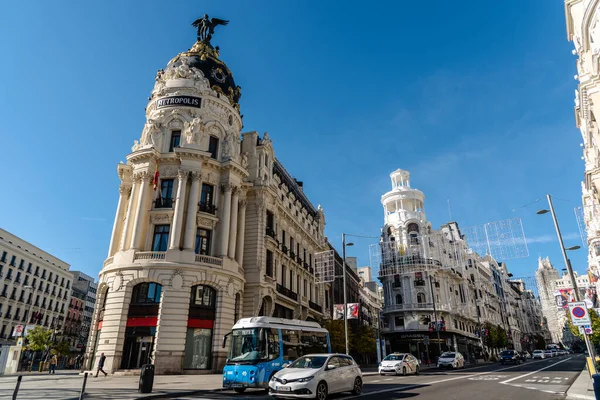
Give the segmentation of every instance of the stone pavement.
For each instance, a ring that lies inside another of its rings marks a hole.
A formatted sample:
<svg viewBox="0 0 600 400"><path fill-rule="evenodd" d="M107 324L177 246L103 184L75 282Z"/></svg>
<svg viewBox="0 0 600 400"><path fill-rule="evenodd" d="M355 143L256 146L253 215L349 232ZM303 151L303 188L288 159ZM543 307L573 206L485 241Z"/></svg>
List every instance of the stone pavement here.
<svg viewBox="0 0 600 400"><path fill-rule="evenodd" d="M578 377L568 390L566 399L570 399L591 400L596 400L593 387L593 383L587 368L582 371Z"/></svg>

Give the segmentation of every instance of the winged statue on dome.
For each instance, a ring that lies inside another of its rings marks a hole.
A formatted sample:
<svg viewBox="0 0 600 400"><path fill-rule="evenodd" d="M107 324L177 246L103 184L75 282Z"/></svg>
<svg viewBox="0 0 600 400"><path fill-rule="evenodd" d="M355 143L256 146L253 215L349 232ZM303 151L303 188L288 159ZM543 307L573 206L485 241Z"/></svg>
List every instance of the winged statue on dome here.
<svg viewBox="0 0 600 400"><path fill-rule="evenodd" d="M210 44L210 41L214 32L214 28L219 25L227 25L229 21L217 18L211 18L206 14L201 18L199 18L191 24L197 28L197 36L198 40L208 44Z"/></svg>

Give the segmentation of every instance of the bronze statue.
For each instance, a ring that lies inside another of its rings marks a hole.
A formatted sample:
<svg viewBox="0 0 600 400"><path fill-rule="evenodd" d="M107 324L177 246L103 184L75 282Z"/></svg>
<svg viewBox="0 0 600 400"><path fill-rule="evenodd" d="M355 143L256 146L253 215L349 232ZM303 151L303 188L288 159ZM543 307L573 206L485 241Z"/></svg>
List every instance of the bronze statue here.
<svg viewBox="0 0 600 400"><path fill-rule="evenodd" d="M206 14L201 18L199 18L191 25L197 28L197 36L198 40L208 44L210 44L210 41L214 32L214 28L218 25L227 25L229 21L216 18L209 19L208 15Z"/></svg>

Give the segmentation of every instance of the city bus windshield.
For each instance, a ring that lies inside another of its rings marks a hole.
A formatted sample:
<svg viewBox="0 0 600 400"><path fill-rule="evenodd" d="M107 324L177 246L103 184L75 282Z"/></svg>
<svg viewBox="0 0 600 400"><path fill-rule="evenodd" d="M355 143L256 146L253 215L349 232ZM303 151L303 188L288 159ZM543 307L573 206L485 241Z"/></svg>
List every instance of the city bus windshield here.
<svg viewBox="0 0 600 400"><path fill-rule="evenodd" d="M266 342L265 333L263 328L253 328L251 329L237 329L232 331L232 337L229 355L229 361L234 362L252 363L267 358L265 342Z"/></svg>

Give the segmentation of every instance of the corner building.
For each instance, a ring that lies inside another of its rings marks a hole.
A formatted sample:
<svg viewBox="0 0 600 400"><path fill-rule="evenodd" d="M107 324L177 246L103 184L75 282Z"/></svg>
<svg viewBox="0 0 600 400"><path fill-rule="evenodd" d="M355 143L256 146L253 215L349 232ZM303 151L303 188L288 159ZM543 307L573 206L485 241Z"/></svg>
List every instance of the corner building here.
<svg viewBox="0 0 600 400"><path fill-rule="evenodd" d="M292 178L275 156L271 140L266 132L261 138L257 132L241 133L242 121L239 110L240 87L235 84L231 71L219 58L219 50L211 45L210 39L197 41L190 50L176 56L158 73L146 111L146 123L127 160L117 166L120 194L107 258L99 275L97 299L87 353L88 367L95 366L100 353L106 353L106 371L138 369L144 363L154 362L157 374L204 373L221 371L228 351L222 348L221 339L239 318L261 315L288 318L313 319L324 316L325 286L315 285L314 253L325 249L323 210L312 205L303 192L301 183Z"/></svg>

